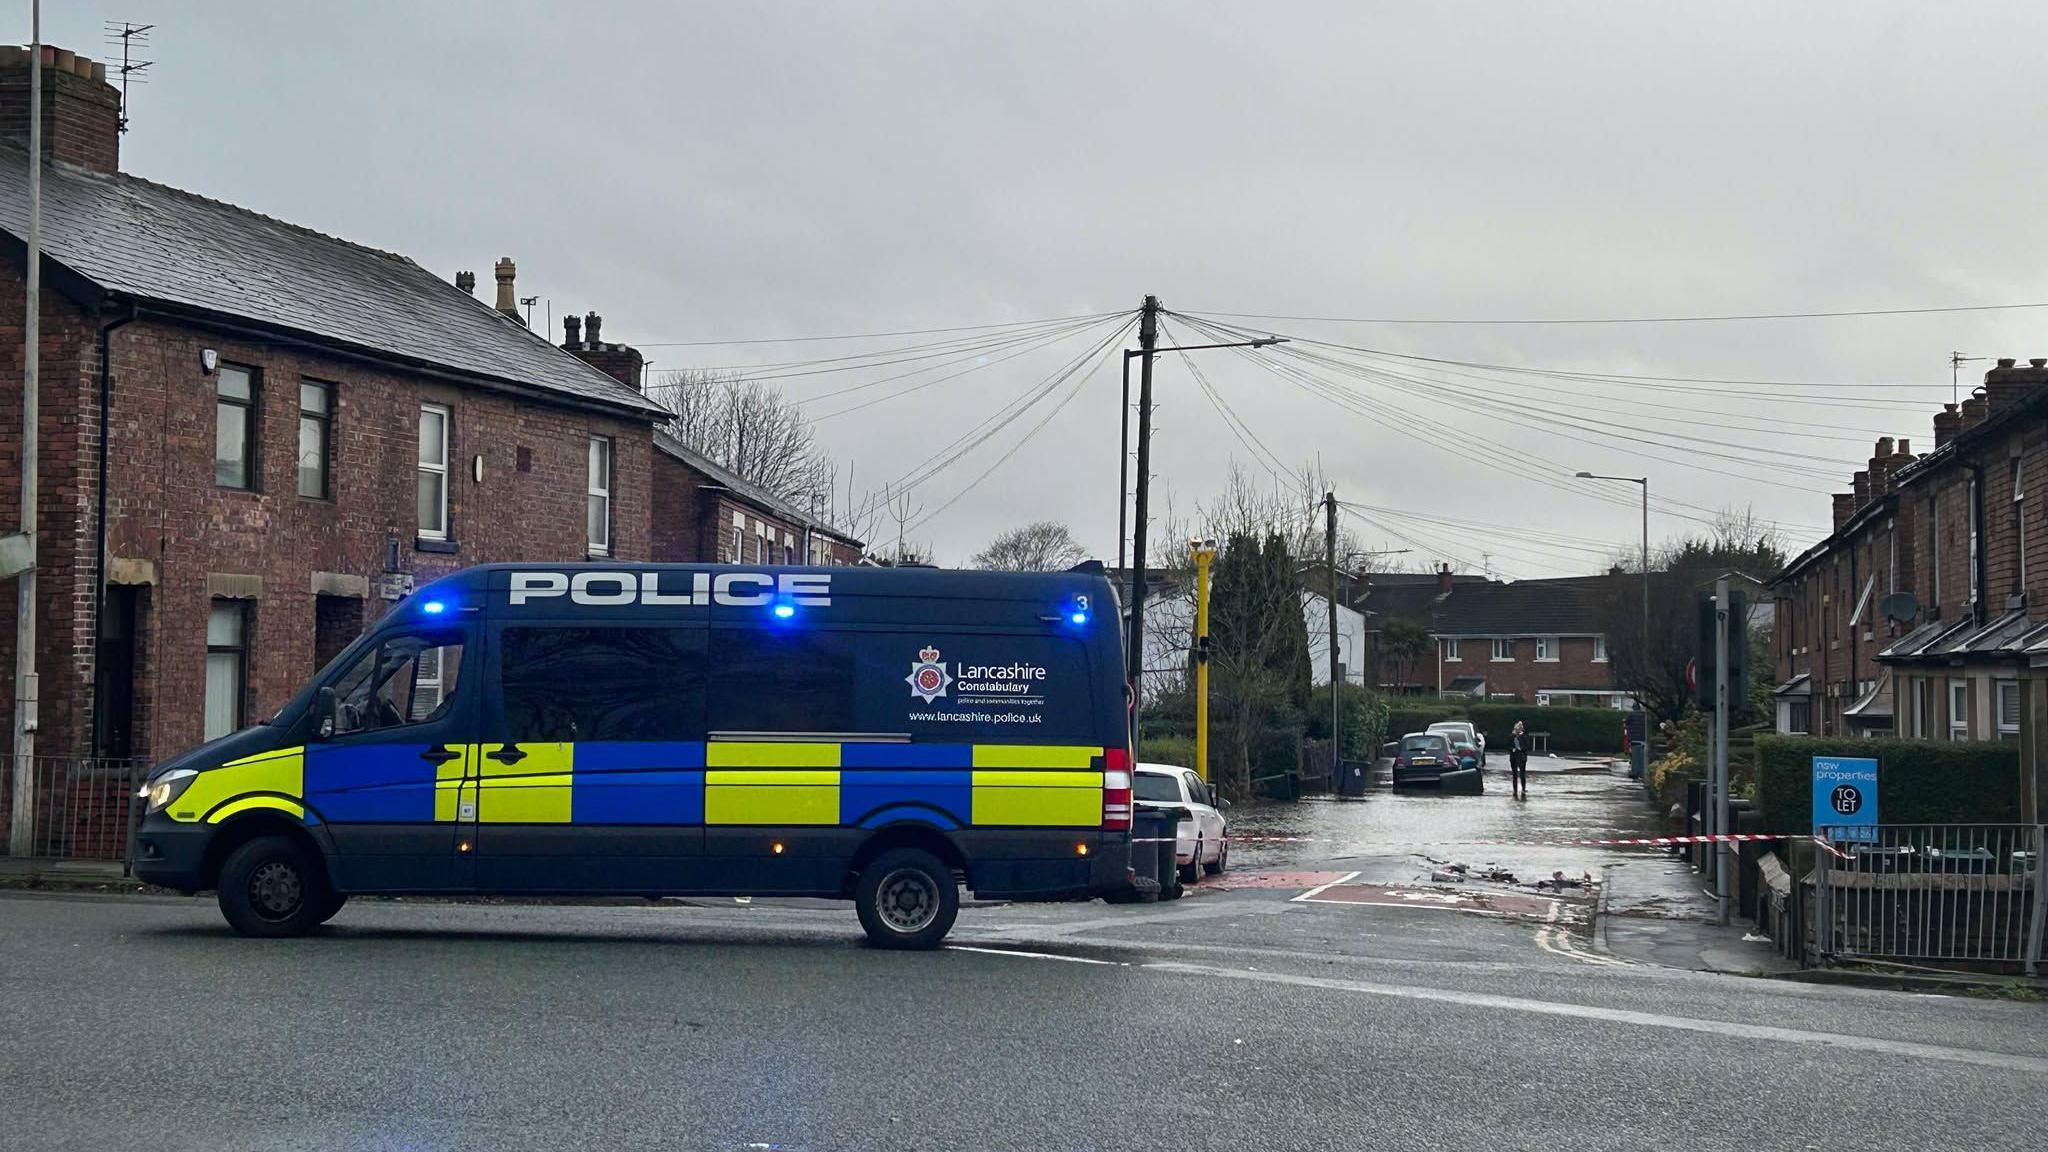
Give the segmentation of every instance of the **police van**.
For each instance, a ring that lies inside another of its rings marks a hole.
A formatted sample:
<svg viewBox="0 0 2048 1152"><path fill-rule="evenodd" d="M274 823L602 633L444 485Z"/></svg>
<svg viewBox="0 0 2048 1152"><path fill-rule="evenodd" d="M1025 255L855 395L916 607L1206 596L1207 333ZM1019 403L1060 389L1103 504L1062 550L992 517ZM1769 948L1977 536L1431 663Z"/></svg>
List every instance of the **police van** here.
<svg viewBox="0 0 2048 1152"><path fill-rule="evenodd" d="M189 892L215 888L225 919L247 936L296 936L330 919L353 894L766 895L851 898L869 939L888 948L934 948L954 923L962 882L980 898L1078 900L1129 887L1131 785L1122 643L1114 590L1098 564L1068 572L1019 574L926 569L494 564L463 570L410 594L269 720L166 761L147 780L135 871L146 882Z"/></svg>

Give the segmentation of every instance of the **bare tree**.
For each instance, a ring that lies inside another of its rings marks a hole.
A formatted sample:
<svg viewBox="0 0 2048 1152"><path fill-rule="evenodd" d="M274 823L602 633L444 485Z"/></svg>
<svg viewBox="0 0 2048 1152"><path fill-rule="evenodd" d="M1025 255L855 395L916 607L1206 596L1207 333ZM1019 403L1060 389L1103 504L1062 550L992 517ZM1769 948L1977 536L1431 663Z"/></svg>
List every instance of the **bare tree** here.
<svg viewBox="0 0 2048 1152"><path fill-rule="evenodd" d="M978 568L1005 571L1056 571L1068 569L1086 557L1086 552L1063 522L1047 520L1030 523L1001 533L982 551L973 557L972 564Z"/></svg>
<svg viewBox="0 0 2048 1152"><path fill-rule="evenodd" d="M666 373L650 395L675 414L665 429L678 440L764 489L803 508L812 509L831 497L836 469L817 444L811 424L798 405L769 384L746 379L734 373L687 369Z"/></svg>

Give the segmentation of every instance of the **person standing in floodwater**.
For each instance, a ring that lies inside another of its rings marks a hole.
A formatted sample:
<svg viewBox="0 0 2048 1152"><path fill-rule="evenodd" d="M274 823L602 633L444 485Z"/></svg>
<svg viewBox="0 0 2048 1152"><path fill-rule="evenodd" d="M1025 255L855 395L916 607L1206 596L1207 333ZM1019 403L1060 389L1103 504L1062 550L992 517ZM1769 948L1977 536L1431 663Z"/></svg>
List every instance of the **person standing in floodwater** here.
<svg viewBox="0 0 2048 1152"><path fill-rule="evenodd" d="M1516 797L1527 799L1527 763L1530 745L1530 738L1522 721L1517 721L1512 728L1509 749L1512 791Z"/></svg>

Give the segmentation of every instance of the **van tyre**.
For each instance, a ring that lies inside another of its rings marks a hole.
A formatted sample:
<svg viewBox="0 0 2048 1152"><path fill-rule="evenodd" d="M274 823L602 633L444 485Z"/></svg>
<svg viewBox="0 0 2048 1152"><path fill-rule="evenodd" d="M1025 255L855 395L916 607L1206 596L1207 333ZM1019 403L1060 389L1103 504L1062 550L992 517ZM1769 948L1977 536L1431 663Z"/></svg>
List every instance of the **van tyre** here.
<svg viewBox="0 0 2048 1152"><path fill-rule="evenodd" d="M318 859L300 842L287 836L263 836L235 848L223 865L218 884L218 900L222 913L236 932L246 936L277 938L303 935L339 909Z"/></svg>
<svg viewBox="0 0 2048 1152"><path fill-rule="evenodd" d="M960 893L951 868L931 853L917 848L897 848L881 854L864 868L855 889L856 912L870 942L878 947L907 950L928 950L938 947L957 917Z"/></svg>

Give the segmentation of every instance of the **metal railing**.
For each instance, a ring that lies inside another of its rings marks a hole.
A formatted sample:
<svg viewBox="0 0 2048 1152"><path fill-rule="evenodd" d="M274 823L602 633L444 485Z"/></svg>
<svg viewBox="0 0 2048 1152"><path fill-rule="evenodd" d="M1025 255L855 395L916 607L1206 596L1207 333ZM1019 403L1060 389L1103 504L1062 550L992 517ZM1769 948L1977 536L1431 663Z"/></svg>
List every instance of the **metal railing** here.
<svg viewBox="0 0 2048 1152"><path fill-rule="evenodd" d="M133 823L141 816L141 804L135 795L148 771L148 760L38 756L32 758L34 820L30 843L24 849L15 846L12 855L60 859L128 860ZM8 771L0 772L0 812L13 812L12 758L0 756Z"/></svg>
<svg viewBox="0 0 2048 1152"><path fill-rule="evenodd" d="M1822 829L1814 877L1816 893L1815 949L1825 961L1864 959L2021 967L2031 974L2039 969L2047 888L2041 882L2042 825L1978 824L1974 825L1898 825Z"/></svg>

